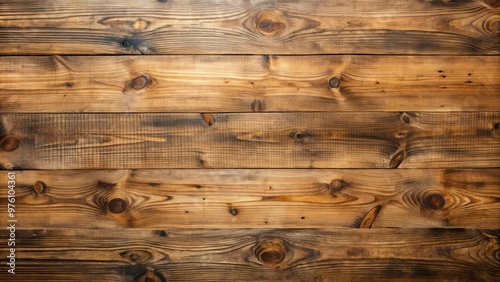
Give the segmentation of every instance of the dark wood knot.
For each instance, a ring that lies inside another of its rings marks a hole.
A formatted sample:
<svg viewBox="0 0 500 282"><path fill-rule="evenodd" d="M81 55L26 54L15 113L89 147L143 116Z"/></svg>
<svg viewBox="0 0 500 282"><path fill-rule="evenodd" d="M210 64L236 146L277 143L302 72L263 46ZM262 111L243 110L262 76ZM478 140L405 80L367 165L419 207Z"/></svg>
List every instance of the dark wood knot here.
<svg viewBox="0 0 500 282"><path fill-rule="evenodd" d="M113 213L118 214L122 213L126 211L128 207L128 203L123 199L119 198L113 198L108 204L108 210Z"/></svg>
<svg viewBox="0 0 500 282"><path fill-rule="evenodd" d="M494 125L493 127L494 129L497 133L500 133L500 122L495 124Z"/></svg>
<svg viewBox="0 0 500 282"><path fill-rule="evenodd" d="M149 252L138 250L134 251L124 251L120 253L120 256L124 258L129 260L129 261L138 263L142 262L147 261L152 258L150 257L152 256Z"/></svg>
<svg viewBox="0 0 500 282"><path fill-rule="evenodd" d="M45 192L46 188L46 184L44 182L40 181L36 181L33 186L33 188L36 194L41 194Z"/></svg>
<svg viewBox="0 0 500 282"><path fill-rule="evenodd" d="M203 119L206 124L206 125L210 127L211 126L215 123L215 119L214 119L213 115L212 115L208 113L203 113L202 115Z"/></svg>
<svg viewBox="0 0 500 282"><path fill-rule="evenodd" d="M402 113L400 117L401 121L405 124L410 124L411 120L411 116L407 113L405 112L403 113Z"/></svg>
<svg viewBox="0 0 500 282"><path fill-rule="evenodd" d="M132 40L126 39L122 41L122 46L126 48L128 48L132 46L133 44Z"/></svg>
<svg viewBox="0 0 500 282"><path fill-rule="evenodd" d="M500 18L494 18L496 19L492 19L486 22L486 27L490 32L495 33L500 33Z"/></svg>
<svg viewBox="0 0 500 282"><path fill-rule="evenodd" d="M229 211L231 214L231 215L235 216L238 215L239 211L238 209L234 208L230 208Z"/></svg>
<svg viewBox="0 0 500 282"><path fill-rule="evenodd" d="M329 188L333 191L340 191L346 184L347 183L342 180L338 179L333 179L329 185Z"/></svg>
<svg viewBox="0 0 500 282"><path fill-rule="evenodd" d="M443 195L435 193L427 196L425 198L423 202L424 206L429 209L436 210L440 210L445 206L446 202L446 201Z"/></svg>
<svg viewBox="0 0 500 282"><path fill-rule="evenodd" d="M286 19L281 15L276 13L270 12L264 12L259 15L257 21L257 29L261 34L269 36L275 36L279 34L286 28L287 24Z"/></svg>
<svg viewBox="0 0 500 282"><path fill-rule="evenodd" d="M328 83L331 88L338 88L340 85L340 79L336 77L331 77L333 78L330 78Z"/></svg>
<svg viewBox="0 0 500 282"><path fill-rule="evenodd" d="M290 138L292 138L299 141L303 140L306 136L306 134L300 131L294 131L289 134Z"/></svg>
<svg viewBox="0 0 500 282"><path fill-rule="evenodd" d="M279 240L266 240L261 242L254 252L259 261L265 264L275 265L280 263L284 260L286 253L286 248L284 243Z"/></svg>
<svg viewBox="0 0 500 282"><path fill-rule="evenodd" d="M132 80L132 88L136 90L140 90L148 86L150 82L150 80L148 76L144 75L141 75Z"/></svg>
<svg viewBox="0 0 500 282"><path fill-rule="evenodd" d="M155 271L148 270L147 272L142 275L136 280L133 281L144 282L164 282L167 280L161 274Z"/></svg>
<svg viewBox="0 0 500 282"><path fill-rule="evenodd" d="M17 138L11 136L7 136L2 140L0 144L0 148L5 151L13 151L17 149L20 145L20 140Z"/></svg>

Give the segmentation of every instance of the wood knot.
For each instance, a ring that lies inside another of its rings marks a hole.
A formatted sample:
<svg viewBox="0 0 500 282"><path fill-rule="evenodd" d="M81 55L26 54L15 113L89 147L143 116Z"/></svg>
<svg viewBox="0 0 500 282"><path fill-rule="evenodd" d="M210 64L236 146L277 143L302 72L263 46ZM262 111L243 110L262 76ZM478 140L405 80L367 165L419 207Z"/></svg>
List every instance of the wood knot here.
<svg viewBox="0 0 500 282"><path fill-rule="evenodd" d="M232 216L236 216L239 212L239 210L235 208L230 208L229 211Z"/></svg>
<svg viewBox="0 0 500 282"><path fill-rule="evenodd" d="M491 32L496 34L500 33L500 18L495 18L486 22L486 29Z"/></svg>
<svg viewBox="0 0 500 282"><path fill-rule="evenodd" d="M148 76L144 75L141 75L133 79L131 87L136 90L140 90L148 86L150 82L150 80Z"/></svg>
<svg viewBox="0 0 500 282"><path fill-rule="evenodd" d="M300 131L294 131L289 134L290 138L292 138L299 141L303 140L306 136L306 134Z"/></svg>
<svg viewBox="0 0 500 282"><path fill-rule="evenodd" d="M393 169L398 168L405 158L406 156L406 152L404 151L398 151L398 152L394 154L394 155L391 159L389 163L389 167Z"/></svg>
<svg viewBox="0 0 500 282"><path fill-rule="evenodd" d="M266 240L261 242L254 252L259 261L265 264L271 265L275 265L281 263L284 259L287 251L284 243L278 240Z"/></svg>
<svg viewBox="0 0 500 282"><path fill-rule="evenodd" d="M128 48L132 46L133 46L133 41L128 39L124 39L121 44L122 44L123 47Z"/></svg>
<svg viewBox="0 0 500 282"><path fill-rule="evenodd" d="M138 251L124 251L120 253L120 256L132 262L139 263L147 261L151 258L151 254L149 252L137 250Z"/></svg>
<svg viewBox="0 0 500 282"><path fill-rule="evenodd" d="M164 282L167 280L161 274L155 271L148 270L147 272L142 275L136 280L133 281L144 282Z"/></svg>
<svg viewBox="0 0 500 282"><path fill-rule="evenodd" d="M257 28L258 32L264 35L269 36L274 36L278 35L285 29L287 25L287 21L283 16L277 13L271 12L264 12L259 15L257 21Z"/></svg>
<svg viewBox="0 0 500 282"><path fill-rule="evenodd" d="M159 236L162 237L167 237L170 235L164 230L162 230L158 232Z"/></svg>
<svg viewBox="0 0 500 282"><path fill-rule="evenodd" d="M401 114L400 119L404 124L410 124L411 120L411 116L407 113L405 112Z"/></svg>
<svg viewBox="0 0 500 282"><path fill-rule="evenodd" d="M328 84L331 88L338 88L340 85L340 79L336 77L333 77L329 79Z"/></svg>
<svg viewBox="0 0 500 282"><path fill-rule="evenodd" d="M500 122L495 124L494 125L493 127L494 129L497 133L500 133Z"/></svg>
<svg viewBox="0 0 500 282"><path fill-rule="evenodd" d="M425 198L423 202L424 206L425 207L429 209L436 210L440 210L445 206L446 202L446 201L443 195L435 193L427 196Z"/></svg>
<svg viewBox="0 0 500 282"><path fill-rule="evenodd" d="M128 203L123 199L119 198L113 198L108 204L108 210L112 213L118 214L122 213L126 211L128 207Z"/></svg>
<svg viewBox="0 0 500 282"><path fill-rule="evenodd" d="M213 115L207 113L203 113L202 115L203 119L207 126L211 127L215 122L215 120L213 116Z"/></svg>
<svg viewBox="0 0 500 282"><path fill-rule="evenodd" d="M342 180L338 179L333 179L329 185L329 188L333 191L340 191L346 184L347 183Z"/></svg>
<svg viewBox="0 0 500 282"><path fill-rule="evenodd" d="M20 140L17 138L11 136L7 136L2 140L0 144L0 148L5 151L13 151L17 149L20 145Z"/></svg>
<svg viewBox="0 0 500 282"><path fill-rule="evenodd" d="M33 186L33 188L36 194L40 194L45 193L46 188L46 184L44 182L40 181L36 181Z"/></svg>

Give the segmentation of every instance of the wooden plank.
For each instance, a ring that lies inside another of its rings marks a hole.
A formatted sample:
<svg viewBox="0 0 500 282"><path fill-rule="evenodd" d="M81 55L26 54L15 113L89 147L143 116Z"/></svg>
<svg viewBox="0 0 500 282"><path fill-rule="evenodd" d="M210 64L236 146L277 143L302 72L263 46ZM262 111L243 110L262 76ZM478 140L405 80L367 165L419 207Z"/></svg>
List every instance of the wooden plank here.
<svg viewBox="0 0 500 282"><path fill-rule="evenodd" d="M331 170L315 169L278 170L270 169L244 170L240 169L232 170L173 169L165 170L27 171L16 172L16 219L31 228L161 228L165 227L200 228L267 228L276 227L299 228L349 227L374 228L387 227L500 228L500 169L456 170ZM0 183L7 183L7 172L0 175ZM4 193L0 199L6 205L8 193Z"/></svg>
<svg viewBox="0 0 500 282"><path fill-rule="evenodd" d="M279 229L271 230L237 229L228 230L224 229L184 230L173 229L157 230L112 230L72 229L26 230L19 230L16 239L16 253L19 257L15 275L10 275L5 272L0 273L0 278L16 281L54 281L58 279L93 281L104 274L115 281L212 281L420 281L497 281L500 277L498 270L500 266L498 237L500 232L496 230L484 230L366 229L321 229L313 230ZM2 230L0 243L6 244L7 232Z"/></svg>
<svg viewBox="0 0 500 282"><path fill-rule="evenodd" d="M307 111L500 111L500 56L455 57L397 56L138 56L62 56L24 57L0 57L0 112L6 113L77 112L244 112Z"/></svg>
<svg viewBox="0 0 500 282"><path fill-rule="evenodd" d="M426 113L395 113L371 112L331 113L259 113L199 114L6 114L1 116L3 123L0 145L0 165L6 168L27 169L183 168L415 168L461 168L500 167L500 112Z"/></svg>
<svg viewBox="0 0 500 282"><path fill-rule="evenodd" d="M81 1L45 1L20 0L0 2L0 39L2 43L1 54L235 54L464 54L500 54L498 1L469 0L465 1L425 1L415 0L391 2L380 0L350 1L306 0L300 2L284 0L258 0L166 1L150 0L138 2L134 0L110 1L91 0Z"/></svg>

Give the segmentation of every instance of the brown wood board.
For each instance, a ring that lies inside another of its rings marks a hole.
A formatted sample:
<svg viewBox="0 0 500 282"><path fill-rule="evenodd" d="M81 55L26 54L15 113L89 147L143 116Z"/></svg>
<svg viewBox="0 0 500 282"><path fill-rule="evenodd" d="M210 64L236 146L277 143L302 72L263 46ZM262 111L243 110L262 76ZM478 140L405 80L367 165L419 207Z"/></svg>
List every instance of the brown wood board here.
<svg viewBox="0 0 500 282"><path fill-rule="evenodd" d="M500 56L438 56L371 56L33 56L0 56L0 113L109 112L268 112L291 111L299 112L322 111L500 111Z"/></svg>
<svg viewBox="0 0 500 282"><path fill-rule="evenodd" d="M482 112L438 113L412 112L399 113L373 112L329 113L264 113L184 114L6 114L1 116L3 124L0 145L0 165L6 168L29 169L175 168L460 168L500 167L500 112Z"/></svg>
<svg viewBox="0 0 500 282"><path fill-rule="evenodd" d="M350 1L306 0L302 1L270 0L247 1L243 0L184 1L132 0L110 1L91 0L81 1L45 1L20 0L0 2L0 39L2 43L1 54L23 55L52 54L423 54L500 55L499 3L493 0L443 1L421 1L417 0L389 2L384 0Z"/></svg>
<svg viewBox="0 0 500 282"><path fill-rule="evenodd" d="M323 169L234 169L228 170L175 169L171 170L102 170L20 171L16 173L16 218L22 225L32 228L119 228L159 228L163 226L189 228L274 228L278 227L297 228L350 227L462 228L500 228L500 169L449 170L409 169L398 170L378 169L329 170ZM7 193L0 198L2 205L7 205ZM0 181L7 184L7 174L1 174ZM371 209L377 212L369 220Z"/></svg>
<svg viewBox="0 0 500 282"><path fill-rule="evenodd" d="M115 281L204 281L398 281L497 281L500 277L498 271L500 264L499 255L498 230L486 230L386 229L311 229L307 230L287 229L207 229L199 230L169 229L166 225L164 229L150 230L43 229L20 230L17 240L20 257L19 269L16 275L0 273L0 278L16 281L98 281L104 279ZM6 244L6 231L2 229L0 243Z"/></svg>

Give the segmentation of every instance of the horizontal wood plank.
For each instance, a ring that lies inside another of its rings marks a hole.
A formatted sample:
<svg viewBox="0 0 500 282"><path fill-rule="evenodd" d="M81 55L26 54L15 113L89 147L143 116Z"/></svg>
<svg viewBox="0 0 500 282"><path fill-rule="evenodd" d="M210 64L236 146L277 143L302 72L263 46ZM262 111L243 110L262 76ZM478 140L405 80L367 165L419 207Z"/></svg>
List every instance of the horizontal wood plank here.
<svg viewBox="0 0 500 282"><path fill-rule="evenodd" d="M161 1L155 0L139 1L133 0L111 1L90 0L82 1L46 1L19 0L0 2L0 39L2 43L1 54L216 54L452 54L500 54L498 1L469 0L465 1L424 1L416 0L390 2L383 0L349 1L308 0L302 1L270 0L235 0L189 1L185 0Z"/></svg>
<svg viewBox="0 0 500 282"><path fill-rule="evenodd" d="M186 114L6 114L1 116L0 165L6 168L33 169L200 168L463 168L500 167L500 112L427 113L423 112L390 113L378 112L330 113L280 113Z"/></svg>
<svg viewBox="0 0 500 282"><path fill-rule="evenodd" d="M18 230L16 241L16 254L18 258L15 275L0 272L0 279L11 281L97 281L106 278L117 281L206 281L398 281L497 281L500 277L498 270L500 266L499 230L437 230L407 229L325 229L309 230L279 229L271 230L237 229L227 230L221 229L187 230L171 229L149 230L108 230L68 229L26 230ZM7 231L2 229L0 242L5 246L7 238ZM7 262L4 256L1 262Z"/></svg>
<svg viewBox="0 0 500 282"><path fill-rule="evenodd" d="M317 111L500 111L500 56L444 57L410 56L170 56L60 56L26 57L0 57L0 113L78 112L236 112Z"/></svg>
<svg viewBox="0 0 500 282"><path fill-rule="evenodd" d="M342 170L306 169L284 170L267 169L249 170L221 170L176 169L172 170L106 170L84 171L80 170L44 171L20 171L16 173L16 220L31 228L154 228L171 227L194 228L274 228L278 227L297 228L347 227L360 228L400 227L453 228L500 228L500 169L456 170ZM7 183L7 172L0 175L0 183ZM8 193L4 193L0 199L6 205ZM370 224L365 223L371 215Z"/></svg>

